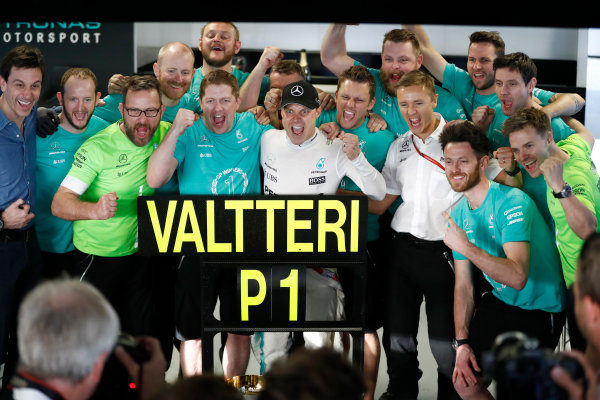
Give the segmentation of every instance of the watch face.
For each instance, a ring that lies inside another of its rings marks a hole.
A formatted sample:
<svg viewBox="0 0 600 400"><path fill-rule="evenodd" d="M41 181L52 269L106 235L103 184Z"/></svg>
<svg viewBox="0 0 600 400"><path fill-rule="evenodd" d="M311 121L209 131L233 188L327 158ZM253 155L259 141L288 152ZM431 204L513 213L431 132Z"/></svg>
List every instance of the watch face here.
<svg viewBox="0 0 600 400"><path fill-rule="evenodd" d="M572 194L572 190L571 186L567 183L565 183L565 184L560 192L557 193L553 192L552 192L555 198L567 198L571 196Z"/></svg>
<svg viewBox="0 0 600 400"><path fill-rule="evenodd" d="M562 192L564 197L568 197L572 195L572 189L571 187L567 182L564 187Z"/></svg>

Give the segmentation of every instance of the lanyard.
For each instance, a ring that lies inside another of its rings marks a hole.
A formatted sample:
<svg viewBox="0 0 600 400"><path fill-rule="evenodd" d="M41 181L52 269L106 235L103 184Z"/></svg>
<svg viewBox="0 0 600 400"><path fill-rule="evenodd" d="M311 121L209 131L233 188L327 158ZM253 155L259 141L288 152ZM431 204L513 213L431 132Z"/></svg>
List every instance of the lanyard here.
<svg viewBox="0 0 600 400"><path fill-rule="evenodd" d="M426 154L422 153L418 148L415 143L414 138L414 136L411 137L413 145L413 146L418 154L422 157L434 164L440 168L444 171L445 171L445 167L442 165L436 160Z"/></svg>
<svg viewBox="0 0 600 400"><path fill-rule="evenodd" d="M47 396L51 400L65 400L62 395L47 384L41 380L25 372L21 371L15 374L8 385L8 389L23 388L31 388L37 390Z"/></svg>

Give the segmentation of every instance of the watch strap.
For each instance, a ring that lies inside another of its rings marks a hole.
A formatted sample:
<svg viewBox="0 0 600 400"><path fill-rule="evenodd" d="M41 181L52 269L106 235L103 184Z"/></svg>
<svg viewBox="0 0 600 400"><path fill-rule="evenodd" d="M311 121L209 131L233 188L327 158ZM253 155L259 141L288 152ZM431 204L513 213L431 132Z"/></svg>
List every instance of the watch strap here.
<svg viewBox="0 0 600 400"><path fill-rule="evenodd" d="M467 338L465 339L456 339L453 341L453 345L455 349L462 345L471 343L469 342L471 341Z"/></svg>

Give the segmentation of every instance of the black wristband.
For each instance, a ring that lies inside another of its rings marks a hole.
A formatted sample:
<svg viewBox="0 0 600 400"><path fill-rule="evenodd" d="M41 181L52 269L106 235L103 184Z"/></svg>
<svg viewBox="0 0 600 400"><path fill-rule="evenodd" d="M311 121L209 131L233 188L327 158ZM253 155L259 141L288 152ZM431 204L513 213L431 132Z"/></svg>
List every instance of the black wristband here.
<svg viewBox="0 0 600 400"><path fill-rule="evenodd" d="M510 176L516 176L521 170L519 166L517 165L516 169L513 171L509 171L505 169L505 172Z"/></svg>

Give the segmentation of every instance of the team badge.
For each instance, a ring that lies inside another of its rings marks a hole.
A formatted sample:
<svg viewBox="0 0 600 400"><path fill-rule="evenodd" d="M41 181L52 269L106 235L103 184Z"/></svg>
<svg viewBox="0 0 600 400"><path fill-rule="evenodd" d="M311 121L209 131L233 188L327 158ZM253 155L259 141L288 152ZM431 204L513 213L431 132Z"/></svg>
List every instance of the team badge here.
<svg viewBox="0 0 600 400"><path fill-rule="evenodd" d="M302 96L304 92L303 88L299 85L295 85L291 90L291 95L298 97L298 96Z"/></svg>

